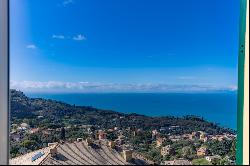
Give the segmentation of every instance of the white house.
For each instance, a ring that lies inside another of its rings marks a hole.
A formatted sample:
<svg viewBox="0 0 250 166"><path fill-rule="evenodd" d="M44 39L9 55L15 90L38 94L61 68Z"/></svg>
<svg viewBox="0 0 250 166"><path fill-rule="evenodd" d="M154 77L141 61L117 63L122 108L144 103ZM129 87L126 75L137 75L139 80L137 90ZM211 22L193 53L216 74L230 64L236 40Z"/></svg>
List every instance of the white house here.
<svg viewBox="0 0 250 166"><path fill-rule="evenodd" d="M216 160L220 160L222 158L218 155L214 155L216 156L207 156L205 157L207 161L212 162Z"/></svg>

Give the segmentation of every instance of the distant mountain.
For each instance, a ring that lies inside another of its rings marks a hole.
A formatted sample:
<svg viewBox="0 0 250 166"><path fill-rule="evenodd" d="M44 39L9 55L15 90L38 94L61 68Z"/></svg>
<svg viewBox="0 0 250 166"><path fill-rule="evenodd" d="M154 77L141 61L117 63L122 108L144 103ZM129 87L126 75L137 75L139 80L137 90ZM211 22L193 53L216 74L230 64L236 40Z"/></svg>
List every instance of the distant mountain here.
<svg viewBox="0 0 250 166"><path fill-rule="evenodd" d="M164 117L150 117L142 115L134 114L125 114L112 111L108 110L102 110L91 107L79 106L72 105L65 103L53 100L49 100L40 98L29 98L22 91L10 90L11 102L11 119L12 123L16 123L21 121L24 119L29 120L31 126L36 127L46 127L55 128L62 127L70 125L95 125L101 128L107 129L115 127L132 127L139 128L147 130L160 129L168 130L172 126L179 126L174 132L179 134L186 133L194 131L204 131L210 134L235 133L235 132L229 129L223 128L213 123L208 122L199 117L191 116L187 116L180 118L170 116ZM42 119L37 118L38 116L43 117Z"/></svg>

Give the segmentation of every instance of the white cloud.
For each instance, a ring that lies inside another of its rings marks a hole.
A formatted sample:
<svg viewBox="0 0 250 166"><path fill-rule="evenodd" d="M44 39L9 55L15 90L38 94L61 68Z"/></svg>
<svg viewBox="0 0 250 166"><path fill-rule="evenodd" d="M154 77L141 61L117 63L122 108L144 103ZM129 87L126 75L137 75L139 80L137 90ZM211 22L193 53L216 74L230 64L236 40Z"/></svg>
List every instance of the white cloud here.
<svg viewBox="0 0 250 166"><path fill-rule="evenodd" d="M31 45L27 45L26 48L29 49L36 49L37 47L33 44L29 44Z"/></svg>
<svg viewBox="0 0 250 166"><path fill-rule="evenodd" d="M229 90L233 91L237 91L238 90L238 86L236 85L231 85L227 88L229 88Z"/></svg>
<svg viewBox="0 0 250 166"><path fill-rule="evenodd" d="M79 35L73 37L73 40L79 41L86 40L86 37L83 35L79 34Z"/></svg>
<svg viewBox="0 0 250 166"><path fill-rule="evenodd" d="M52 38L55 39L65 39L65 36L63 35L53 35Z"/></svg>
<svg viewBox="0 0 250 166"><path fill-rule="evenodd" d="M15 81L11 81L9 86L13 89L16 89L26 91L47 91L70 92L174 92L184 92L189 93L198 92L202 92L225 91L237 91L237 86L227 86L221 87L210 85L179 85L157 84L124 84L106 83L102 83L80 82L70 82L50 81L46 82L26 81L20 81L22 82Z"/></svg>
<svg viewBox="0 0 250 166"><path fill-rule="evenodd" d="M178 77L178 79L185 80L192 80L196 78L197 77L191 76L182 76Z"/></svg>
<svg viewBox="0 0 250 166"><path fill-rule="evenodd" d="M64 0L62 3L63 6L68 6L66 5L74 4L74 0Z"/></svg>
<svg viewBox="0 0 250 166"><path fill-rule="evenodd" d="M68 36L67 37L64 35L54 35L56 34L52 35L52 38L55 39L64 40L65 39L70 40L81 41L86 40L86 37L84 35L80 34L73 36L72 37Z"/></svg>

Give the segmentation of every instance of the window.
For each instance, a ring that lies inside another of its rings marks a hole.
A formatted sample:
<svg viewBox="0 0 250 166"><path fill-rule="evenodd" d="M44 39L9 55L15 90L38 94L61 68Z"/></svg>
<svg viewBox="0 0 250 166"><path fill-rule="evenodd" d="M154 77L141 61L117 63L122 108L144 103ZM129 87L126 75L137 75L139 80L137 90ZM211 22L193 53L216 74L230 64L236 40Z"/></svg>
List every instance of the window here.
<svg viewBox="0 0 250 166"><path fill-rule="evenodd" d="M159 0L155 2L149 0L145 1L85 0L35 0L9 0L9 26L10 36L9 50L10 64L9 83L10 91L9 148L10 164L31 165L62 165L116 165L139 164L189 165L212 164L217 165L226 164L233 165L237 162L241 164L242 150L235 151L237 146L242 147L242 100L244 84L240 81L244 76L240 73L245 48L243 34L239 35L245 26L239 27L239 22L245 22L240 18L246 18L241 13L241 1L229 0L220 1L212 0L201 1L195 0L167 1ZM7 81L1 87L8 97ZM0 133L7 132L8 127L2 127ZM2 120L7 117L6 112L1 112ZM3 105L2 110L7 109L7 105ZM0 99L6 104L8 100ZM7 55L8 48L3 54ZM1 125L8 124L3 121ZM1 143L0 148L4 148Z"/></svg>

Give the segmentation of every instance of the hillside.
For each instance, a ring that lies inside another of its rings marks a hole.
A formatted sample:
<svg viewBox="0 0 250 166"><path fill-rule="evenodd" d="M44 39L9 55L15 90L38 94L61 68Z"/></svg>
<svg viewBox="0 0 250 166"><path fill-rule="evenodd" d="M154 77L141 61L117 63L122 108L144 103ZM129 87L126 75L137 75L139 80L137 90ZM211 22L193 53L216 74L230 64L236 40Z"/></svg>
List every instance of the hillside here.
<svg viewBox="0 0 250 166"><path fill-rule="evenodd" d="M125 114L112 111L108 110L102 110L91 107L79 106L72 105L57 101L53 100L48 100L40 98L29 98L22 92L14 90L11 90L11 117L12 123L17 123L21 121L25 118L29 123L33 127L41 127L55 128L64 127L70 125L93 125L98 126L105 129L117 127L123 127L121 128L132 127L139 128L147 130L160 129L162 128L167 129L171 126L180 126L176 129L176 133L181 134L194 131L204 131L209 134L235 133L229 129L226 129L195 116L188 116L180 118L167 116L165 117L151 117L135 114ZM37 119L38 115L44 117L43 119Z"/></svg>
<svg viewBox="0 0 250 166"><path fill-rule="evenodd" d="M101 140L114 141L119 151L122 150L131 149L137 154L145 159L159 164L166 161L173 160L182 161L183 158L188 163L199 158L204 160L203 156L197 155L200 148L207 147L206 155L217 155L221 156L223 161L231 162L235 161L236 138L235 131L227 129L198 117L192 116L186 116L181 118L168 116L162 117L152 117L135 114L127 114L116 112L109 110L104 110L83 106L77 106L53 100L49 100L40 98L29 98L22 92L11 89L11 123L10 146L10 153L12 158L25 155L31 154L35 151L42 148L46 148L49 143L65 141L71 143L79 139L92 139L96 141ZM162 150L170 145L174 152L166 156L162 154Z"/></svg>

